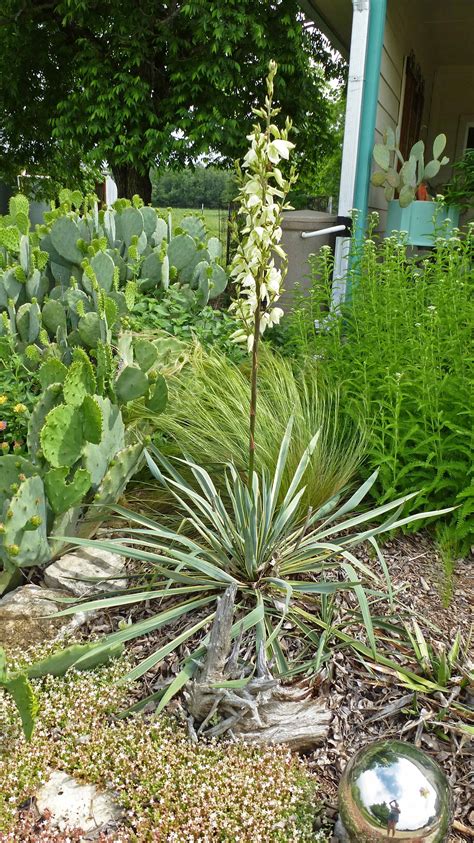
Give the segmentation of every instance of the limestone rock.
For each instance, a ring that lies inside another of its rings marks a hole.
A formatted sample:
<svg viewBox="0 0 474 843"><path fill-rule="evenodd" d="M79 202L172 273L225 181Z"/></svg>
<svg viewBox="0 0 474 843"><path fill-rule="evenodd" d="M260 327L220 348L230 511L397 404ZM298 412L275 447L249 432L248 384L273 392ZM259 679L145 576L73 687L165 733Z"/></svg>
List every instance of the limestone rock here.
<svg viewBox="0 0 474 843"><path fill-rule="evenodd" d="M20 649L24 651L30 647L46 641L67 636L84 623L86 619L91 613L79 612L72 616L57 618L46 617L66 608L64 604L58 602L58 598L71 597L65 590L53 590L30 584L18 588L5 595L0 601L0 646L8 650Z"/></svg>
<svg viewBox="0 0 474 843"><path fill-rule="evenodd" d="M120 818L123 812L108 793L98 791L94 785L82 784L72 777L61 771L53 771L48 780L36 795L36 805L41 814L46 810L52 814L51 821L60 831L71 830L79 827L89 838L95 830L104 830L108 825L115 824Z"/></svg>
<svg viewBox="0 0 474 843"><path fill-rule="evenodd" d="M84 597L93 596L105 590L117 590L126 588L127 584L124 558L117 554L98 548L81 548L74 552L66 554L47 567L44 572L44 581L48 587L64 589L76 597ZM96 582L88 582L88 578L99 580Z"/></svg>

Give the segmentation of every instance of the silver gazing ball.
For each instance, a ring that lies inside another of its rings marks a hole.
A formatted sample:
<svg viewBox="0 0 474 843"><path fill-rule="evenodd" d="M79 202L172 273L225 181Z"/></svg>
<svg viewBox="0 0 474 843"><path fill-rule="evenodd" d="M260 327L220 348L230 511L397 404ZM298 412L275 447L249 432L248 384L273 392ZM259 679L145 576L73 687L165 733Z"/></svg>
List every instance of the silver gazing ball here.
<svg viewBox="0 0 474 843"><path fill-rule="evenodd" d="M437 843L448 839L451 817L451 801L449 785L445 775L441 769L427 754L408 743L395 740L381 740L368 745L354 755L344 771L339 788L339 807L340 817L350 840L356 843L373 843L384 840L402 840L414 843Z"/></svg>

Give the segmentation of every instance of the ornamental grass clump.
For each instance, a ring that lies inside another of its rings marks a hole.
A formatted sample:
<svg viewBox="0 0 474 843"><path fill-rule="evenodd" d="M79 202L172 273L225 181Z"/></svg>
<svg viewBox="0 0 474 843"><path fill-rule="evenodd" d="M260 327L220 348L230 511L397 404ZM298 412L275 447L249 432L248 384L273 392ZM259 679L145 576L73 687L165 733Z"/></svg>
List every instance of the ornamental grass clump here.
<svg viewBox="0 0 474 843"><path fill-rule="evenodd" d="M108 667L85 673L69 672L62 679L49 676L33 681L41 706L41 721L30 744L25 742L13 704L6 695L0 695L0 838L7 843L25 839L50 841L67 839L53 833L27 837L28 823L18 821L18 809L48 777L48 769L60 769L80 780L111 791L124 812L122 821L113 832L113 839L119 843L146 841L235 841L311 841L316 796L314 780L303 763L281 748L258 749L240 744L190 743L184 731L171 720L146 720L139 716L117 721L115 714L129 702L129 689L117 681L129 664L122 659Z"/></svg>
<svg viewBox="0 0 474 843"><path fill-rule="evenodd" d="M305 515L310 505L314 510L349 485L357 471L363 454L365 434L362 424L347 417L336 390L327 383L311 361L299 366L295 372L289 361L273 353L268 345L261 349L258 376L258 410L255 429L255 468L259 472L264 468L271 477L275 471L282 439L291 416L294 422L280 497L288 486L302 455L315 431L319 430L319 438L311 458L305 480L305 490L298 507L300 514ZM191 358L189 367L168 382L170 397L167 413L154 418L155 442L167 456L177 456L184 453L207 469L212 476L219 492L226 500L225 468L231 459L241 476L245 476L248 469L248 411L250 399L249 365L237 365L218 352L207 353L198 347Z"/></svg>

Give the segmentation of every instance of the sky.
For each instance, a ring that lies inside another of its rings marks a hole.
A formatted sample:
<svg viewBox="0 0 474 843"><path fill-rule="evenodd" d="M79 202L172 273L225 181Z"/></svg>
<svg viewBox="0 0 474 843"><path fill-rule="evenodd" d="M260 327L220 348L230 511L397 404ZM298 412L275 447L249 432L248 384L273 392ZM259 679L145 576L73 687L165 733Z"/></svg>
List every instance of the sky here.
<svg viewBox="0 0 474 843"><path fill-rule="evenodd" d="M386 802L388 806L391 800L397 799L400 810L400 817L397 827L401 830L414 830L422 828L436 812L436 793L432 785L418 768L410 760L402 758L388 768L377 765L361 774L357 782L361 795L363 803L368 809L371 805Z"/></svg>

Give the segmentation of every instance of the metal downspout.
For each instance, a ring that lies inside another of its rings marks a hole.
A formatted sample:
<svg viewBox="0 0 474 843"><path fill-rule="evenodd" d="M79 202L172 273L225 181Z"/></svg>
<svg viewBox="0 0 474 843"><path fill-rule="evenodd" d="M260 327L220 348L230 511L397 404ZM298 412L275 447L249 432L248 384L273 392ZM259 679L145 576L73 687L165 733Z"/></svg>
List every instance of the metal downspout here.
<svg viewBox="0 0 474 843"><path fill-rule="evenodd" d="M357 221L354 227L353 238L353 245L349 262L349 270L347 279L346 296L350 302L353 277L357 274L356 260L365 235L367 221L369 184L375 129L382 53L383 49L386 14L387 0L370 0L369 13L369 26L367 42L365 68L365 77L359 134L353 206L357 213Z"/></svg>

